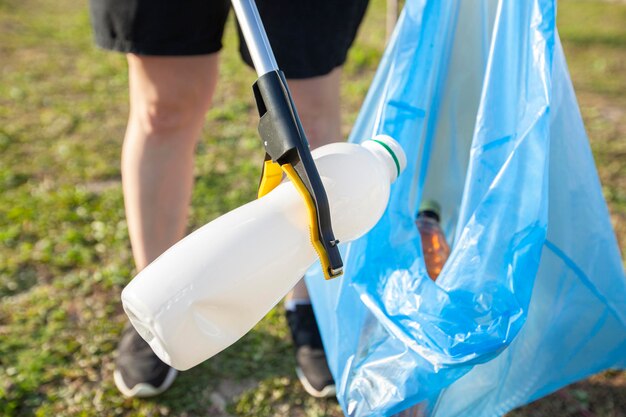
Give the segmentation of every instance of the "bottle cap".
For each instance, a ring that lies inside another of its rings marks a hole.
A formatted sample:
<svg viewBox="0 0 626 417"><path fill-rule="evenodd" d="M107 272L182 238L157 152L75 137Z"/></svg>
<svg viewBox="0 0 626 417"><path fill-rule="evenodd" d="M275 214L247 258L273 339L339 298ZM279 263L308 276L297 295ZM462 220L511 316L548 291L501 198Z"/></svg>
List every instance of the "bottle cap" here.
<svg viewBox="0 0 626 417"><path fill-rule="evenodd" d="M423 200L419 207L418 214L419 215L423 214L427 217L435 218L434 219L439 222L441 217L441 207L437 201L433 200Z"/></svg>

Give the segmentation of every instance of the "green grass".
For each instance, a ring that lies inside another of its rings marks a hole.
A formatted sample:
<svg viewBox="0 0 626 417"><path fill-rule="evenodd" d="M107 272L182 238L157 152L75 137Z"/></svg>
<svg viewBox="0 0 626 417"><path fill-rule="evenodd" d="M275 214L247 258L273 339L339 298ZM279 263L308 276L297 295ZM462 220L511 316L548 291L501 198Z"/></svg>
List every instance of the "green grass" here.
<svg viewBox="0 0 626 417"><path fill-rule="evenodd" d="M295 377L286 326L280 307L272 311L252 332L219 356L181 375L172 389L157 399L140 401L121 398L112 384L113 354L125 318L119 304L119 292L134 273L121 195L119 157L128 109L126 64L123 56L98 50L92 46L88 14L84 2L65 0L0 0L0 309L0 416L187 416L222 415L223 405L232 416L341 416L336 401L316 401L304 394ZM621 248L626 245L626 4L568 0L559 3L559 27ZM256 76L238 60L236 36L231 22L226 34L221 81L197 153L190 230L254 197L262 154L256 132L256 115L250 88ZM626 409L626 378L623 372L601 374L511 414L516 417L545 416L578 416L581 409L591 410L596 417L623 416ZM343 133L348 133L382 53L384 34L384 1L375 0L345 69Z"/></svg>

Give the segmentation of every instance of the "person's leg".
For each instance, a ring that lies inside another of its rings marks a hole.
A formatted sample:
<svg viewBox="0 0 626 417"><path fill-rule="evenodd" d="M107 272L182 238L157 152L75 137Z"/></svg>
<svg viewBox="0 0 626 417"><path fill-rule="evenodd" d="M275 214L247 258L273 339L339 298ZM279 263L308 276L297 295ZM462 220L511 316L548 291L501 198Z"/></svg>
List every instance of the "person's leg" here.
<svg viewBox="0 0 626 417"><path fill-rule="evenodd" d="M195 146L203 125L205 114L211 102L218 74L218 53L207 55L176 57L167 57L128 55L130 98L130 114L122 154L122 178L126 215L133 253L137 269L141 270L184 235L193 181L193 162ZM158 359L147 344L131 326L127 324L120 341L114 376L116 385L123 394L130 397L144 397L156 395L170 387L177 372Z"/></svg>
<svg viewBox="0 0 626 417"><path fill-rule="evenodd" d="M301 79L288 79L288 85L310 145L311 149L342 140L341 129L340 93L342 71L341 67L337 67L328 74L316 77Z"/></svg>
<svg viewBox="0 0 626 417"><path fill-rule="evenodd" d="M130 94L130 115L122 152L122 178L127 221L135 262L138 270L142 269L183 236L186 224L193 180L193 161L195 146L203 126L205 114L210 104L217 80L218 53L207 55L180 57L164 57L128 55Z"/></svg>
<svg viewBox="0 0 626 417"><path fill-rule="evenodd" d="M291 79L287 81L311 149L342 140L341 129L340 94L341 67L337 67L328 74L322 76L303 79ZM287 303L294 300L309 300L309 295L304 280L300 280L286 298Z"/></svg>
<svg viewBox="0 0 626 417"><path fill-rule="evenodd" d="M287 318L296 350L296 372L306 391L316 397L327 397L335 395L335 385L326 361L326 357L323 348L321 338L315 319L304 279L302 279L294 287L285 300L285 305L287 312ZM340 87L341 67L337 67L328 74L321 76L303 79L289 79L288 84L310 145L312 149L322 146L329 143L341 141Z"/></svg>

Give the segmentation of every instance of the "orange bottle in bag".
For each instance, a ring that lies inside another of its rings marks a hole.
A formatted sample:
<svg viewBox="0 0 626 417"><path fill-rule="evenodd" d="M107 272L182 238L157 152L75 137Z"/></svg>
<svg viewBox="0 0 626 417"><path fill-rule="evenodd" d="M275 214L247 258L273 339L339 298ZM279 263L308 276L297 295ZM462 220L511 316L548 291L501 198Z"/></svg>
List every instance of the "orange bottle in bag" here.
<svg viewBox="0 0 626 417"><path fill-rule="evenodd" d="M441 210L439 205L436 201L428 200L423 202L420 207L416 221L416 225L420 233L425 263L429 277L434 281L440 273L450 254L450 249L440 224L440 214Z"/></svg>

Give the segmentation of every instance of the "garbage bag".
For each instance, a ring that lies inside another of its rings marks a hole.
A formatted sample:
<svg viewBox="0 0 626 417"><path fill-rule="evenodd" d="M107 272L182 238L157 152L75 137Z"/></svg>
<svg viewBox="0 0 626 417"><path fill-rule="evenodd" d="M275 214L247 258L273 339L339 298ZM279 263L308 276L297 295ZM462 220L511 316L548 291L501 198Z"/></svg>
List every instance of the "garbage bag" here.
<svg viewBox="0 0 626 417"><path fill-rule="evenodd" d="M626 280L620 255L555 26L556 6L555 0L504 1L488 0L407 0L349 140L359 142L382 132L400 141L410 162L393 187L389 206L377 226L361 238L342 247L346 275L333 281L324 281L319 266L311 268L306 277L341 406L347 416L390 416L417 404L421 416L497 416L597 371L626 365ZM414 224L420 200L435 199L442 206L442 224L453 249L436 283L429 279L425 269L419 234Z"/></svg>

